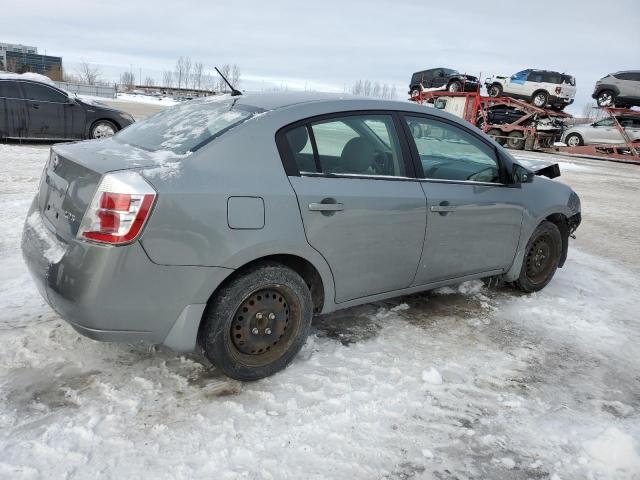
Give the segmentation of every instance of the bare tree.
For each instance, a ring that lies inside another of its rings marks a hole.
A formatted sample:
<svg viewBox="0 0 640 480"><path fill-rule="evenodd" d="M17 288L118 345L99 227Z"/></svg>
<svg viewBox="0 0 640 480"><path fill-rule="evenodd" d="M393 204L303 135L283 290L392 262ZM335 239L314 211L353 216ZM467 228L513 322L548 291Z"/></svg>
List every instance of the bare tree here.
<svg viewBox="0 0 640 480"><path fill-rule="evenodd" d="M181 88L184 80L185 67L184 63L184 59L182 56L177 60L174 72L175 80L176 83L178 88Z"/></svg>
<svg viewBox="0 0 640 480"><path fill-rule="evenodd" d="M125 72L120 75L120 85L122 85L125 89L129 91L133 90L133 88L135 84L135 77L132 72Z"/></svg>
<svg viewBox="0 0 640 480"><path fill-rule="evenodd" d="M83 82L89 85L97 85L98 81L101 74L99 68L92 66L87 62L83 60L80 64L78 74L82 82Z"/></svg>
<svg viewBox="0 0 640 480"><path fill-rule="evenodd" d="M364 96L371 96L372 90L372 84L370 80L365 80L364 83L363 88L363 92Z"/></svg>
<svg viewBox="0 0 640 480"><path fill-rule="evenodd" d="M390 91L389 85L385 83L382 88L381 94L381 98L385 99L389 99Z"/></svg>
<svg viewBox="0 0 640 480"><path fill-rule="evenodd" d="M193 71L192 82L192 88L194 88L201 89L202 79L203 68L203 64L200 62L196 62L194 65Z"/></svg>
<svg viewBox="0 0 640 480"><path fill-rule="evenodd" d="M241 74L239 66L237 64L233 64L232 68L231 69L231 76L230 81L234 88L239 89L240 84L241 80Z"/></svg>
<svg viewBox="0 0 640 480"><path fill-rule="evenodd" d="M223 92L228 90L228 87L225 81L219 75L217 89L219 92ZM228 79L231 68L229 64L223 64L219 69L222 74Z"/></svg>
<svg viewBox="0 0 640 480"><path fill-rule="evenodd" d="M163 72L163 76L162 85L166 87L172 87L173 85L173 72L170 70L166 70L164 71Z"/></svg>
<svg viewBox="0 0 640 480"><path fill-rule="evenodd" d="M591 101L584 105L582 115L584 118L590 121L594 119L596 113L594 109L595 107L595 103Z"/></svg>
<svg viewBox="0 0 640 480"><path fill-rule="evenodd" d="M374 97L381 97L381 91L382 93L381 85L377 82L375 82L373 86L372 93L370 94Z"/></svg>
<svg viewBox="0 0 640 480"><path fill-rule="evenodd" d="M396 99L397 97L397 91L395 86L393 86L390 90L388 99Z"/></svg>
<svg viewBox="0 0 640 480"><path fill-rule="evenodd" d="M355 84L353 85L352 90L352 94L355 95L362 95L363 93L363 84L362 80L357 80Z"/></svg>
<svg viewBox="0 0 640 480"><path fill-rule="evenodd" d="M150 87L151 87L155 85L155 82L153 78L148 76L148 77L145 78L144 85Z"/></svg>
<svg viewBox="0 0 640 480"><path fill-rule="evenodd" d="M184 84L185 88L189 88L189 84L192 82L191 81L192 61L191 61L190 57L185 57L184 62Z"/></svg>

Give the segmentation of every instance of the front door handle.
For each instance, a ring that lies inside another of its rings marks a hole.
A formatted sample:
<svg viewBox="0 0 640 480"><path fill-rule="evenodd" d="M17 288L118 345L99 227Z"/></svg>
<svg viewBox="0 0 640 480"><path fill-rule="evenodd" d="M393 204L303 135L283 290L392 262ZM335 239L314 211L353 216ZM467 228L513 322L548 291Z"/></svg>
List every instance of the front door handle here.
<svg viewBox="0 0 640 480"><path fill-rule="evenodd" d="M38 109L41 107L37 104L32 104L32 108L34 109Z"/></svg>
<svg viewBox="0 0 640 480"><path fill-rule="evenodd" d="M435 206L431 206L430 209L433 212L441 212L439 213L446 212L452 212L456 210L456 206L450 205L437 205Z"/></svg>
<svg viewBox="0 0 640 480"><path fill-rule="evenodd" d="M317 203L315 202L308 205L309 210L313 211L328 212L343 211L345 206L341 203Z"/></svg>

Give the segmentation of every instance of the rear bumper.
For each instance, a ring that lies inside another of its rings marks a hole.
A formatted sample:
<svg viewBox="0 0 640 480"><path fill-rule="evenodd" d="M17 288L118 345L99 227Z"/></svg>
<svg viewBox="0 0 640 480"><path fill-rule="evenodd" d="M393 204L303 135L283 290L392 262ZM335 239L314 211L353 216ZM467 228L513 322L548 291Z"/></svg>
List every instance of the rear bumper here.
<svg viewBox="0 0 640 480"><path fill-rule="evenodd" d="M79 241L64 242L48 230L34 200L23 232L22 243L23 257L40 293L50 306L79 333L95 340L133 343L140 341L156 344L164 343L178 351L189 351L195 347L195 336L202 312L211 294L232 270L218 267L164 266L151 262L139 242L120 247L101 246Z"/></svg>

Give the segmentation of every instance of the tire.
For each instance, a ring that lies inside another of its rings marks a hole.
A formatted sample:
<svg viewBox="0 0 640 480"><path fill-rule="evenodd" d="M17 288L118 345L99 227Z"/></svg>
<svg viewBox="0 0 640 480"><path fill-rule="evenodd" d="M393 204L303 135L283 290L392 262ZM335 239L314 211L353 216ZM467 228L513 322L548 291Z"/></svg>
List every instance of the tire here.
<svg viewBox="0 0 640 480"><path fill-rule="evenodd" d="M512 131L508 136L506 140L506 144L508 148L516 150L522 150L525 144L524 137L523 133L519 131Z"/></svg>
<svg viewBox="0 0 640 480"><path fill-rule="evenodd" d="M253 381L272 375L286 367L297 354L306 341L313 316L311 293L304 280L294 271L278 263L266 263L251 268L228 283L220 290L207 309L198 336L198 341L205 355L211 363L231 378L243 381Z"/></svg>
<svg viewBox="0 0 640 480"><path fill-rule="evenodd" d="M530 100L530 103L535 106L539 108L544 108L546 107L549 100L549 94L545 91L536 91L532 96Z"/></svg>
<svg viewBox="0 0 640 480"><path fill-rule="evenodd" d="M500 145L504 145L505 143L505 139L503 138L499 138L500 136L504 136L504 134L501 130L497 129L491 129L486 133L490 136L493 136L495 141Z"/></svg>
<svg viewBox="0 0 640 480"><path fill-rule="evenodd" d="M488 92L489 96L494 98L497 97L502 96L503 93L503 89L501 85L497 84L493 84L488 88Z"/></svg>
<svg viewBox="0 0 640 480"><path fill-rule="evenodd" d="M117 126L114 123L107 120L99 120L92 125L90 132L90 138L95 139L108 138L114 135L118 130Z"/></svg>
<svg viewBox="0 0 640 480"><path fill-rule="evenodd" d="M415 88L411 90L411 98L415 98L419 97L419 96L421 92L419 88Z"/></svg>
<svg viewBox="0 0 640 480"><path fill-rule="evenodd" d="M615 107L616 95L612 90L604 90L599 92L597 96L597 105L600 107Z"/></svg>
<svg viewBox="0 0 640 480"><path fill-rule="evenodd" d="M538 291L545 287L552 279L558 267L562 251L562 238L558 227L554 224L545 220L535 229L527 245L519 278L515 283L516 287L523 291L528 293Z"/></svg>
<svg viewBox="0 0 640 480"><path fill-rule="evenodd" d="M571 133L566 137L565 142L569 147L582 146L584 145L584 141L581 135L577 133Z"/></svg>
<svg viewBox="0 0 640 480"><path fill-rule="evenodd" d="M482 130L485 124L485 120L481 115L476 121L476 127Z"/></svg>
<svg viewBox="0 0 640 480"><path fill-rule="evenodd" d="M448 84L447 89L450 92L460 92L463 90L463 86L461 82L457 80L455 80Z"/></svg>

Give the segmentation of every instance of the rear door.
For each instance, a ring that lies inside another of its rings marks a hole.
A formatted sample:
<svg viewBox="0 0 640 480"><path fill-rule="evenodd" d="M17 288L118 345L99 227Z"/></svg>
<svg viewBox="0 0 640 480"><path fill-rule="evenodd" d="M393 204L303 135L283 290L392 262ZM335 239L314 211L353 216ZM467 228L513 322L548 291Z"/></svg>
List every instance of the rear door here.
<svg viewBox="0 0 640 480"><path fill-rule="evenodd" d="M611 118L605 118L593 124L593 143L619 143L623 142L622 136Z"/></svg>
<svg viewBox="0 0 640 480"><path fill-rule="evenodd" d="M28 136L32 138L50 139L67 138L74 138L66 130L70 130L66 113L68 101L68 97L58 90L41 83L29 82L22 82L22 86L29 112Z"/></svg>
<svg viewBox="0 0 640 480"><path fill-rule="evenodd" d="M7 79L8 80L0 80L0 138L22 138L27 136L28 114L26 103L23 98L19 82Z"/></svg>
<svg viewBox="0 0 640 480"><path fill-rule="evenodd" d="M408 114L403 117L407 125L419 121L423 128L407 130L407 134L413 141L411 146L427 201L427 229L422 256L414 283L420 285L482 273L506 271L513 262L519 240L524 209L520 189L509 187L503 183L505 174L495 148L481 137L468 129L453 123L431 117Z"/></svg>
<svg viewBox="0 0 640 480"><path fill-rule="evenodd" d="M296 124L278 132L279 147L288 171L290 181L296 193L308 243L325 257L333 273L336 292L336 303L407 287L412 283L421 253L426 225L426 206L425 197L418 181L413 177L406 144L400 141L397 116L384 112L363 112L331 115Z"/></svg>

